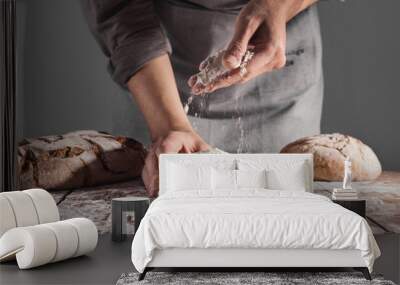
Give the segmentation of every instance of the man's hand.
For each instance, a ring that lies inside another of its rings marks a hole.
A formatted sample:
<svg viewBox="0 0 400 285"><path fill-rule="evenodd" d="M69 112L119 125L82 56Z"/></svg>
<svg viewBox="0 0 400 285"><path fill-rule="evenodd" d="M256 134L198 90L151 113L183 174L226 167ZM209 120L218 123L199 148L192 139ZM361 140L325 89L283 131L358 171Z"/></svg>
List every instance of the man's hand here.
<svg viewBox="0 0 400 285"><path fill-rule="evenodd" d="M199 135L192 131L171 131L167 136L160 138L154 143L150 147L148 154L145 160L145 164L142 173L142 178L147 192L150 197L157 197L159 188L158 163L158 158L161 153L191 153L208 150L211 147L202 140Z"/></svg>
<svg viewBox="0 0 400 285"><path fill-rule="evenodd" d="M204 90L198 90L197 94L208 93L224 87L239 83L244 83L252 79L261 74L284 67L286 62L285 52L286 48L286 23L297 14L318 0L252 0L244 7L237 18L234 35L225 53L223 60L224 66L230 70L202 88ZM239 66L244 55L249 48L255 54L245 68L245 73Z"/></svg>

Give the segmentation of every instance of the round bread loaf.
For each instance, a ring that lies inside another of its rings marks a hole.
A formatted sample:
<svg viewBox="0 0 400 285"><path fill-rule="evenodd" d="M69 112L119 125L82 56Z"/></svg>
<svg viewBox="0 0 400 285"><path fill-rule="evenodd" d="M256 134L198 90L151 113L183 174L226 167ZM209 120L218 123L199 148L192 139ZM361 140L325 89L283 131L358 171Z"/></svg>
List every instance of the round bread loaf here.
<svg viewBox="0 0 400 285"><path fill-rule="evenodd" d="M144 160L147 152L141 143L131 138L120 136L114 136L100 132L90 130L86 131L78 131L69 133L62 135L41 137L32 139L25 139L19 144L18 151L18 165L19 189L35 188L37 187L48 189L71 189L110 183L131 179L140 176L144 164Z"/></svg>
<svg viewBox="0 0 400 285"><path fill-rule="evenodd" d="M337 181L342 181L344 174L344 161L347 156L352 160L352 177L354 181L361 181L372 180L378 177L382 171L381 165L374 151L369 147L356 138L338 133L332 134L325 134L308 137L303 138L289 144L282 149L280 153L312 153L314 156L314 180Z"/></svg>

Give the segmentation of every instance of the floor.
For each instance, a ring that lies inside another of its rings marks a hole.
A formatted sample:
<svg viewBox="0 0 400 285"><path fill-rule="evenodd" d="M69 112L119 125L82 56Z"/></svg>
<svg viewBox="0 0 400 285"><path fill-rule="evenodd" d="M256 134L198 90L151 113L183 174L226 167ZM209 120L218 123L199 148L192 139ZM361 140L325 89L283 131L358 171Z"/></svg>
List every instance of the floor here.
<svg viewBox="0 0 400 285"><path fill-rule="evenodd" d="M87 256L80 257L28 270L19 270L15 262L9 262L0 265L0 284L5 285L14 285L29 284L33 285L56 284L115 284L121 274L125 272L130 272L135 271L130 260L130 249L131 241L129 240L119 243L112 242L110 234L100 235L99 243L96 250ZM400 235L396 234L385 234L375 236L384 256L378 259L375 264L375 272L383 274L386 279L390 279L396 283L400 283Z"/></svg>
<svg viewBox="0 0 400 285"><path fill-rule="evenodd" d="M27 270L19 270L15 262L11 262L0 264L0 285L17 285L28 284L32 285L57 284L115 284L121 274L125 272L132 272L134 268L130 260L130 251L131 241L127 241L119 243L112 242L110 234L100 235L98 246L95 251L87 256L83 256L72 259Z"/></svg>

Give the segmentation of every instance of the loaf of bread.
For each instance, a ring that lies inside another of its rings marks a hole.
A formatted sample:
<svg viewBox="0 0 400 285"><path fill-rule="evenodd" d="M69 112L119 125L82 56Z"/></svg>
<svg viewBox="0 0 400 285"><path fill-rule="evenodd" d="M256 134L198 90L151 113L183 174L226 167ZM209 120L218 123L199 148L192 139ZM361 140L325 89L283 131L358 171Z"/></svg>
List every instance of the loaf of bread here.
<svg viewBox="0 0 400 285"><path fill-rule="evenodd" d="M372 180L378 177L382 171L381 165L376 155L372 149L359 140L349 136L337 133L332 134L325 134L302 138L285 146L281 151L283 153L312 153L314 156L314 180L339 181L343 180L344 170L344 161L347 156L352 160L352 177L354 181L363 181Z"/></svg>
<svg viewBox="0 0 400 285"><path fill-rule="evenodd" d="M118 137L95 131L77 131L63 135L49 136L30 139L25 139L18 145L18 180L20 189L32 188L37 187L48 189L66 189L77 188L115 182L129 179L140 176L144 163L146 151L142 144L135 140L127 137L118 136Z"/></svg>

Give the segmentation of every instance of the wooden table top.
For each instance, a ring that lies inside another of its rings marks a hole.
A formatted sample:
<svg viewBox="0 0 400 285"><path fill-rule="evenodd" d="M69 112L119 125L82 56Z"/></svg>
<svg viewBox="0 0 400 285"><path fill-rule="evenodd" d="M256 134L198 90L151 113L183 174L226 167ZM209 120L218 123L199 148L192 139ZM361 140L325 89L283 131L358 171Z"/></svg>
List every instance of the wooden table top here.
<svg viewBox="0 0 400 285"><path fill-rule="evenodd" d="M111 228L111 202L112 198L132 196L142 196L146 195L145 189L141 179L136 179L130 181L108 185L68 190L56 191L52 192L55 199L58 204L62 219L77 217L86 217L92 219L98 227L101 233L109 232ZM373 181L359 182L352 182L353 187L359 191L360 198L367 200L367 206L366 213L367 219L375 233L400 233L400 172L390 171L385 171L379 178ZM324 195L330 197L332 189L341 187L341 182L331 182L315 181L314 184L315 193Z"/></svg>
<svg viewBox="0 0 400 285"><path fill-rule="evenodd" d="M373 181L357 182L352 183L353 188L359 191L359 198L366 200L366 213L367 219L372 228L375 233L384 233L389 232L400 233L400 172L390 171L384 171L380 177ZM341 187L341 182L328 182L316 181L314 184L314 191L319 194L325 195L330 197L332 189Z"/></svg>

